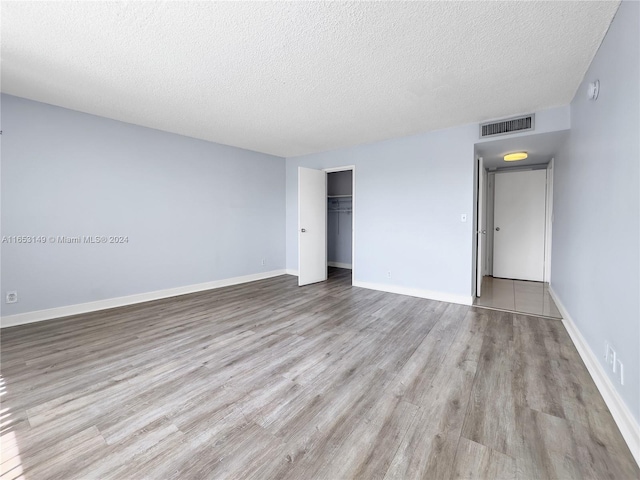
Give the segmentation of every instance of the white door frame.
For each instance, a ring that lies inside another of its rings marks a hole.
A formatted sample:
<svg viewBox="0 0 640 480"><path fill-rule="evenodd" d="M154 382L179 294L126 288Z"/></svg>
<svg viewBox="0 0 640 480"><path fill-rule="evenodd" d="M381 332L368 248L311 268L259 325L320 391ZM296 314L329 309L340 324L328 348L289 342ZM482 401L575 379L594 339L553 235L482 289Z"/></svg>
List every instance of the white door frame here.
<svg viewBox="0 0 640 480"><path fill-rule="evenodd" d="M554 158L552 158L547 166L546 202L545 235L544 267L544 282L550 283L551 279L551 258L553 211L553 182Z"/></svg>
<svg viewBox="0 0 640 480"><path fill-rule="evenodd" d="M487 243L486 250L485 268L484 275L489 276L493 276L493 243L494 221L493 217L494 213L494 196L495 176L495 172L488 172L487 179L487 186L486 193L487 207L485 212L487 221L486 223L487 231L486 241Z"/></svg>
<svg viewBox="0 0 640 480"><path fill-rule="evenodd" d="M356 275L355 241L356 199L356 169L355 165L348 165L346 166L334 167L322 169L327 173L332 173L344 171L352 171L352 226L351 224L352 232L352 286L355 281Z"/></svg>
<svg viewBox="0 0 640 480"><path fill-rule="evenodd" d="M486 174L482 157L478 157L477 160L478 169L477 208L476 233L476 290L475 295L480 298L483 278L485 273L486 227Z"/></svg>
<svg viewBox="0 0 640 480"><path fill-rule="evenodd" d="M551 283L551 265L552 243L553 207L553 186L554 158L552 158L547 166L546 204L545 233L544 266L544 282ZM487 242L486 250L488 254L487 258L486 271L486 275L492 275L492 267L493 257L491 253L493 249L493 242ZM477 279L477 262L474 262L472 269L473 278ZM475 198L476 206L476 213L479 199L479 192L476 188L476 194ZM494 202L487 202L487 209L496 207ZM487 224L487 230L493 230L494 225ZM488 172L488 177L492 175L495 177L495 171ZM489 218L488 213L485 211L485 217ZM475 246L477 256L477 240ZM490 185L487 192L491 191ZM524 167L521 169L528 169L528 167ZM474 292L474 297L478 295Z"/></svg>

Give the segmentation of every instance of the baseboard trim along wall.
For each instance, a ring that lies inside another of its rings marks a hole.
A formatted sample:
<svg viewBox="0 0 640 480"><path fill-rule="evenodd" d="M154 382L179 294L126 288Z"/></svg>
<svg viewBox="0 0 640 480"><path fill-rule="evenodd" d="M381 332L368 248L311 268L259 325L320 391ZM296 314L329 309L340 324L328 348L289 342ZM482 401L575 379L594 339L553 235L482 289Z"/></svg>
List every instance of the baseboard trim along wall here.
<svg viewBox="0 0 640 480"><path fill-rule="evenodd" d="M636 462L640 465L640 426L615 388L598 359L587 343L567 310L552 287L550 286L549 291L563 318L562 321L586 367L611 413Z"/></svg>
<svg viewBox="0 0 640 480"><path fill-rule="evenodd" d="M328 266L333 267L347 269L352 269L352 264L348 263L332 262L328 262Z"/></svg>
<svg viewBox="0 0 640 480"><path fill-rule="evenodd" d="M382 283L361 282L354 279L353 284L354 287L367 288L370 290L377 290L381 292L396 293L399 295L407 295L411 297L426 298L430 300L436 300L440 302L458 303L462 305L473 305L473 297L470 295L456 295L451 293L433 292L429 290L422 290L418 288L414 288L400 287L396 285L389 285ZM286 272L289 275L298 276L298 270L288 268ZM332 266L330 262L328 266Z"/></svg>
<svg viewBox="0 0 640 480"><path fill-rule="evenodd" d="M357 287L409 296L439 301L467 305L473 305L473 296L459 295L425 290L413 288L403 287L392 285L358 281L353 281L352 285ZM287 269L285 274L298 276L298 270L291 269Z"/></svg>
<svg viewBox="0 0 640 480"><path fill-rule="evenodd" d="M282 269L219 280L180 287L97 301L29 312L1 317L0 322L0 328L4 328L58 318L103 310L140 303L198 292L220 288L284 275L286 271Z"/></svg>
<svg viewBox="0 0 640 480"><path fill-rule="evenodd" d="M427 299L445 302L467 305L473 305L473 297L471 296L445 293L393 285L373 283L368 282L354 281L353 286L375 290Z"/></svg>

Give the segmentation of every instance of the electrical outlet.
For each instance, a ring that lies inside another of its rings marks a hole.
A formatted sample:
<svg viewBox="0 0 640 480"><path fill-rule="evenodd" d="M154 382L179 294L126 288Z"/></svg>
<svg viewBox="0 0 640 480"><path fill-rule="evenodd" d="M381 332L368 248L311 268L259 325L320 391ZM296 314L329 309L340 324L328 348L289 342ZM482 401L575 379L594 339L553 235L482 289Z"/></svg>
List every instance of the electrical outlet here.
<svg viewBox="0 0 640 480"><path fill-rule="evenodd" d="M622 386L624 384L624 368L623 364L617 356L616 352L608 342L605 342L605 354L604 356L606 364L610 367L616 378Z"/></svg>
<svg viewBox="0 0 640 480"><path fill-rule="evenodd" d="M261 261L261 265L264 265L262 266L266 265L266 259L263 258Z"/></svg>
<svg viewBox="0 0 640 480"><path fill-rule="evenodd" d="M622 362L618 359L616 359L616 361L614 365L614 373L616 373L616 377L621 385L624 385L624 368Z"/></svg>
<svg viewBox="0 0 640 480"><path fill-rule="evenodd" d="M611 366L612 370L616 371L615 370L616 353L615 350L610 346L612 345L607 344L606 346L606 350L605 359L607 364Z"/></svg>
<svg viewBox="0 0 640 480"><path fill-rule="evenodd" d="M7 304L16 303L18 302L18 292L16 291L10 291L6 292L6 302Z"/></svg>
<svg viewBox="0 0 640 480"><path fill-rule="evenodd" d="M387 277L390 278L391 278L391 273L389 270L387 273Z"/></svg>

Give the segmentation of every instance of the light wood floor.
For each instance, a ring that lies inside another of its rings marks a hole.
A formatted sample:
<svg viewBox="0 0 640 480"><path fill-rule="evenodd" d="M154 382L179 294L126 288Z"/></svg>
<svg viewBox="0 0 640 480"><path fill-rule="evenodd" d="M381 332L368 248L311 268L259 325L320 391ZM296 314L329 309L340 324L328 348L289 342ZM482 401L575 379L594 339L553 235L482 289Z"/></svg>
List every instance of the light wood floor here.
<svg viewBox="0 0 640 480"><path fill-rule="evenodd" d="M327 283L298 288L294 277L289 276L81 316L2 330L3 419L2 436L2 478L50 479L93 478L137 479L141 478L336 479L560 478L637 479L640 472L560 321L444 303L351 287L348 273L335 271Z"/></svg>

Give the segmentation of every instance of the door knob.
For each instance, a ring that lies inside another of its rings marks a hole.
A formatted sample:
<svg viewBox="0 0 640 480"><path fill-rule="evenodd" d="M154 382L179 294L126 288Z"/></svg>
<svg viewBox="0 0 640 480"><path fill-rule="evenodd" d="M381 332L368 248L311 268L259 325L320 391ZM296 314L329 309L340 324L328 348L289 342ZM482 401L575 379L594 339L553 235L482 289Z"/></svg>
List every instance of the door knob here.
<svg viewBox="0 0 640 480"><path fill-rule="evenodd" d="M302 228L301 231L303 233L307 232L306 231L306 229Z"/></svg>
<svg viewBox="0 0 640 480"><path fill-rule="evenodd" d="M496 231L500 231L500 227L496 227L495 229Z"/></svg>
<svg viewBox="0 0 640 480"><path fill-rule="evenodd" d="M484 235L486 235L486 230L482 230L481 233Z"/></svg>

